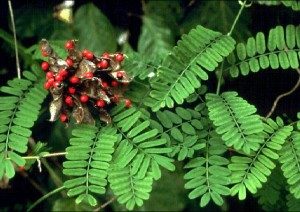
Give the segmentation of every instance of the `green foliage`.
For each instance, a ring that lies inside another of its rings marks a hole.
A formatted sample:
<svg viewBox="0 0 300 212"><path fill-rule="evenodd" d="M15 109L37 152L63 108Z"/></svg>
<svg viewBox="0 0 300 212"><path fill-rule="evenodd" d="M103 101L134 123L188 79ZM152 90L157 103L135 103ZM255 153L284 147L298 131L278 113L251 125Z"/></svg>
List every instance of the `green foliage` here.
<svg viewBox="0 0 300 212"><path fill-rule="evenodd" d="M182 36L182 38L173 49L170 55L167 56L162 63L162 66L158 69L156 78L151 83L152 90L150 94L152 98L150 105L153 111L156 111L166 106L170 108L174 107L174 101L178 104L182 104L187 97L195 91L195 89L201 87L201 80L208 80L208 75L205 71L214 71L218 65L218 63L223 61L223 57L227 57L234 48L235 41L230 37L214 31L205 28L201 26L198 26L187 34Z"/></svg>
<svg viewBox="0 0 300 212"><path fill-rule="evenodd" d="M255 37L251 37L248 39L246 44L242 43L238 43L236 47L236 51L228 57L228 62L232 65L228 68L232 77L238 77L240 72L244 76L249 74L249 72L257 72L263 69L271 68L276 69L280 68L285 69L291 68L296 70L299 66L299 57L296 55L299 54L300 48L300 26L288 25L285 29L281 26L277 26L277 27L270 30L267 41L265 38L266 37L262 32L258 32Z"/></svg>
<svg viewBox="0 0 300 212"><path fill-rule="evenodd" d="M258 202L261 206L262 204L262 209L266 211L283 211L286 209L285 202L285 195L284 197L285 191L285 187L284 189L285 184L285 180L280 169L281 168L276 167L272 172L270 176L268 177L268 181L263 185L261 189L259 189L255 196L258 197Z"/></svg>
<svg viewBox="0 0 300 212"><path fill-rule="evenodd" d="M88 125L80 125L71 132L73 136L70 140L70 146L66 149L67 153L66 159L68 160L63 163L64 168L63 172L65 175L72 176L73 178L64 182L64 186L69 189L67 194L71 197L78 196L76 199L76 203L87 202L92 206L97 206L97 201L91 193L100 194L104 194L106 190L105 187L107 183L106 179L108 170L110 166L110 162L112 159L112 155L114 151L114 143L117 141L116 130L110 127L105 127L100 130L96 127Z"/></svg>
<svg viewBox="0 0 300 212"><path fill-rule="evenodd" d="M249 155L252 150L256 151L259 147L259 144L263 142L263 138L258 134L263 131L263 124L258 115L254 115L256 108L245 100L240 97L238 97L236 92L225 92L220 95L212 94L207 94L206 96L207 104L209 112L209 117L213 122L216 127L216 132L221 135L226 145L230 147L233 146L237 150L242 150Z"/></svg>
<svg viewBox="0 0 300 212"><path fill-rule="evenodd" d="M266 123L264 123L264 132L261 133L264 139L264 141L254 153L253 156L231 156L231 163L227 166L232 172L231 179L231 183L234 184L231 190L231 196L238 194L238 198L242 200L246 198L246 190L248 190L253 194L257 193L257 189L262 187L262 184L267 182L267 177L271 174L271 170L275 168L275 164L273 161L279 158L277 151L279 151L287 138L290 134L293 128L290 126L284 126L282 119L278 117L276 120L276 122L271 119L267 119Z"/></svg>
<svg viewBox="0 0 300 212"><path fill-rule="evenodd" d="M108 19L104 16L98 8L91 3L81 6L76 12L74 17L74 21L76 24L74 27L74 34L76 38L80 40L79 45L82 48L86 48L98 54L101 54L106 51L110 52L116 50L117 44L116 40L117 40L116 34L115 30Z"/></svg>
<svg viewBox="0 0 300 212"><path fill-rule="evenodd" d="M147 60L150 61L154 61L158 60L158 62L161 62L162 58L166 56L173 46L175 42L174 36L170 29L168 27L163 21L163 19L158 16L144 16L143 19L143 25L141 34L139 39L138 46L138 51L140 54L147 55Z"/></svg>
<svg viewBox="0 0 300 212"><path fill-rule="evenodd" d="M172 148L166 147L167 140L163 138L157 138L158 130L150 126L150 121L142 113L134 107L123 111L124 105L121 105L114 108L111 113L114 117L113 120L114 126L122 136L114 155L114 163L121 168L132 165L131 174L137 174L137 178L144 178L148 170L152 170L154 179L158 180L161 176L161 171L159 165L171 171L172 171L176 168L172 163L172 159L164 155L171 152Z"/></svg>
<svg viewBox="0 0 300 212"><path fill-rule="evenodd" d="M237 1L233 1L220 0L216 1L195 1L193 6L191 10L184 18L180 26L182 32L185 33L189 32L192 29L199 25L203 26L210 29L213 29L225 34L229 31L237 13L240 7ZM249 22L249 15L248 11L244 11L242 16L236 26L236 30L233 32L232 36L238 41L243 41L245 38L250 36L251 34L248 28Z"/></svg>
<svg viewBox="0 0 300 212"><path fill-rule="evenodd" d="M34 125L34 123L38 118L41 107L41 105L45 98L47 93L43 88L43 80L41 80L41 70L33 66L34 72L24 71L23 73L24 79L18 79L16 78L7 82L7 86L1 86L0 91L6 95L0 97L0 150L0 179L4 176L11 178L15 175L14 163L18 166L25 166L25 161L21 156L22 153L26 153L28 140L32 133L31 129Z"/></svg>
<svg viewBox="0 0 300 212"><path fill-rule="evenodd" d="M287 183L289 184L289 188L290 192L294 195L296 199L300 199L300 132L294 130L290 137L287 141L283 146L282 150L280 152L280 156L279 160L281 164L282 162L281 168L283 172L284 177L287 179Z"/></svg>
<svg viewBox="0 0 300 212"><path fill-rule="evenodd" d="M67 188L68 200L64 197L51 205L53 211L78 211L100 209L106 203L101 201L112 195L116 200L113 210L169 210L180 211L194 203L188 199L198 199L200 207L218 207L227 208L226 197L238 195L239 200L245 200L250 191L266 211L298 211L300 206L300 112L295 122L289 117L264 120L257 112L256 107L242 98L234 91L225 91L219 95L220 86L227 73L236 78L265 69L299 69L300 27L292 25L278 26L265 33L260 32L243 43L235 44L246 39L251 33L248 27L254 24L247 15L248 1L240 17L235 16L241 7L238 1L179 1L142 1L138 16L142 14L140 35L132 34L128 28L129 40L117 47L117 29L97 6L106 9L101 3L84 3L76 2L74 22L67 24L53 18L52 5L39 10L34 6L20 7L16 12L17 37L28 46L35 39L47 38L51 40L51 45L61 58L65 58L66 54L62 39L78 39L81 48L89 49L98 55L105 51L124 51L126 59L122 67L134 78L121 98L129 98L134 106L127 108L121 103L116 106L105 108L112 119L112 123L102 127L96 117L96 125L76 125L68 144L64 141L68 136L61 123L50 127L51 135L33 135L44 141L27 147L28 138L32 136L32 128L39 116L41 124L47 119L46 108L41 105L47 93L43 88L44 73L37 69L32 72L23 71L24 78L10 80L1 88L0 107L0 186L15 175L15 170L23 165L28 172L34 161L42 162L49 171L54 183L59 183L59 178L44 159L55 152L66 148L66 157L63 161L64 185L54 192ZM26 65L44 60L37 44L27 48L20 43L19 48L21 63ZM255 1L265 5L282 5L283 11L299 10L299 4L296 0L286 1ZM14 47L13 36L0 29L0 36L10 47ZM217 94L213 94L214 88L214 76L218 77ZM123 19L122 13L113 22ZM127 16L137 16L131 10ZM23 176L30 174L19 169ZM29 157L22 157L27 151ZM173 47L182 33L177 45Z"/></svg>
<svg viewBox="0 0 300 212"><path fill-rule="evenodd" d="M216 204L220 206L223 205L224 201L222 197L230 194L230 190L228 187L230 180L230 170L226 167L229 162L223 155L227 150L227 149L219 135L212 129L211 123L209 123L203 128L206 129L201 132L202 141L205 145L203 156L194 158L188 162L184 167L192 170L188 171L183 178L189 181L185 185L185 189L193 189L189 194L189 198L192 199L199 197L201 197L200 202L200 207L204 207L212 200Z"/></svg>
<svg viewBox="0 0 300 212"><path fill-rule="evenodd" d="M165 129L161 128L162 137L168 139L168 145L173 149L169 156L173 157L176 155L178 155L176 160L181 161L187 158L193 158L195 151L205 148L205 142L201 141L202 136L199 131L203 130L203 120L200 113L194 110L189 109L185 109L181 107L177 107L174 112L168 110L162 111L157 111L156 114L159 122Z"/></svg>
<svg viewBox="0 0 300 212"><path fill-rule="evenodd" d="M108 180L109 180L111 189L118 198L117 199L120 204L125 204L128 210L132 210L136 205L140 207L143 205L143 201L149 199L150 193L152 189L153 179L153 173L148 171L142 177L135 171L133 166L131 165L124 167L123 168L117 165L112 165Z"/></svg>

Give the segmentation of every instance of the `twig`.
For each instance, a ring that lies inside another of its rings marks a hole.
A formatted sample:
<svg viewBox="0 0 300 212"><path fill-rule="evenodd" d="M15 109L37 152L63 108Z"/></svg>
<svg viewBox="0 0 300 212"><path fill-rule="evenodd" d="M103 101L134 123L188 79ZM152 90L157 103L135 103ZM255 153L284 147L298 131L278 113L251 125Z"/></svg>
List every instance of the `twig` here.
<svg viewBox="0 0 300 212"><path fill-rule="evenodd" d="M40 198L30 206L27 210L27 212L31 211L33 208L34 208L40 203L44 200L53 195L65 189L65 187L63 186L61 187L60 187L48 193Z"/></svg>
<svg viewBox="0 0 300 212"><path fill-rule="evenodd" d="M52 157L63 156L67 154L67 152L59 152L55 153L51 153L39 156L28 156L22 157L23 159L28 160L33 159L38 160L42 158Z"/></svg>
<svg viewBox="0 0 300 212"><path fill-rule="evenodd" d="M12 5L11 0L8 0L9 14L10 14L12 27L14 39L15 54L16 58L16 63L17 73L19 80L21 77L21 72L19 59L18 52L18 46L17 42L16 31L14 17Z"/></svg>
<svg viewBox="0 0 300 212"><path fill-rule="evenodd" d="M238 20L239 20L241 14L246 5L246 1L240 3L241 5L240 10L239 8L238 14L237 14L233 23L230 30L227 34L229 36L231 35L236 25ZM221 65L220 75L219 76L216 92L217 95L219 95L220 91L221 84L223 72L223 70L224 60Z"/></svg>
<svg viewBox="0 0 300 212"><path fill-rule="evenodd" d="M115 201L116 197L114 195L113 197L99 207L95 209L94 208L94 212L100 211L100 210L104 208L108 205L114 201Z"/></svg>
<svg viewBox="0 0 300 212"><path fill-rule="evenodd" d="M300 69L297 69L297 71L299 75L299 77L297 83L294 85L292 89L282 94L281 94L278 96L277 97L274 102L272 107L268 114L266 115L265 119L269 118L273 113L275 110L280 99L293 93L300 85Z"/></svg>

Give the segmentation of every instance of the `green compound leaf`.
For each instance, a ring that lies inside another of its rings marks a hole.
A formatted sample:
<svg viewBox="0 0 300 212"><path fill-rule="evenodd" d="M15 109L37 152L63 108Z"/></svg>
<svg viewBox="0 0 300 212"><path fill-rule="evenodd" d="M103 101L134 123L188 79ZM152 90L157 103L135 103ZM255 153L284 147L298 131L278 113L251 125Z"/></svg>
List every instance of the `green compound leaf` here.
<svg viewBox="0 0 300 212"><path fill-rule="evenodd" d="M238 43L235 51L227 58L231 66L224 70L229 70L232 77L238 77L240 74L244 76L248 75L251 72L257 72L263 69L269 69L267 68L277 69L279 68L286 69L290 68L295 69L299 68L299 59L298 55L300 50L300 26L287 25L285 29L282 26L278 26L270 30L268 35L263 34L262 32L258 32L255 37L250 37L246 43Z"/></svg>
<svg viewBox="0 0 300 212"><path fill-rule="evenodd" d="M278 160L279 156L277 152L280 150L293 129L291 126L286 126L282 125L282 121L279 117L276 122L269 118L264 125L264 132L260 133L264 136L264 141L255 152L254 156L231 156L231 163L227 166L232 172L231 179L231 183L234 185L231 189L231 196L238 194L238 198L242 200L246 198L246 190L250 191L254 195L257 191L257 189L261 188L263 183L267 183L267 177L271 174L271 170L275 168L274 160Z"/></svg>
<svg viewBox="0 0 300 212"><path fill-rule="evenodd" d="M209 117L213 122L216 127L216 132L221 135L226 145L230 147L233 146L237 150L241 150L248 154L253 150L256 151L259 147L263 140L259 133L263 131L263 125L258 115L255 115L256 109L253 105L251 105L245 100L238 96L237 92L225 92L220 95L212 94L206 94L207 105L209 112Z"/></svg>
<svg viewBox="0 0 300 212"><path fill-rule="evenodd" d="M171 108L174 107L174 102L181 105L187 97L195 91L195 89L201 87L201 80L208 80L208 76L207 71L211 72L215 70L220 62L222 62L224 57L228 56L230 52L234 50L235 41L230 37L214 31L205 28L201 26L199 26L192 30L187 35L183 35L181 39L173 49L170 54L164 60L161 67L158 69L156 77L152 81L151 85L153 89L150 93L152 100L150 105L153 111L157 111L161 108L167 107Z"/></svg>

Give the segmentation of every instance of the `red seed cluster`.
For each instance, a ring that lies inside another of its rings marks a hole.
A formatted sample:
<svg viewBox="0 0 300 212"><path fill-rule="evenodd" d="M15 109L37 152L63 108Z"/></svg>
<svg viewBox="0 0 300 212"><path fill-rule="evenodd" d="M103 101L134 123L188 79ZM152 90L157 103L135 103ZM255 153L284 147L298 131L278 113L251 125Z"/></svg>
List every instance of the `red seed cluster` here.
<svg viewBox="0 0 300 212"><path fill-rule="evenodd" d="M79 108L87 106L90 110L93 107L101 111L106 110L112 105L120 102L124 102L127 108L131 107L131 100L123 98L124 89L131 80L131 79L121 67L122 63L126 57L121 53L113 53L113 54L106 52L100 56L96 56L93 52L87 49L80 51L76 49L76 44L75 40L70 40L65 43L65 48L68 53L68 57L64 59L59 58L46 40L41 41L41 52L43 56L48 57L48 61L42 61L41 66L42 70L46 72L46 81L43 87L51 92L53 97L53 103L58 97L62 105L55 105L55 110L59 110L59 116L54 119L58 118L63 122L68 122L75 107Z"/></svg>

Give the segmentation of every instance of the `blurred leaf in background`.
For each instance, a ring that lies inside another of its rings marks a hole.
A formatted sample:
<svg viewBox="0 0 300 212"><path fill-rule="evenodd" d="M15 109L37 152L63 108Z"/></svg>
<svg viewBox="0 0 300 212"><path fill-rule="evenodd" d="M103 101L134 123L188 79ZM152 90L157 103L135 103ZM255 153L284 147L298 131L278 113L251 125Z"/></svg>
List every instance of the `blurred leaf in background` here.
<svg viewBox="0 0 300 212"><path fill-rule="evenodd" d="M240 7L237 1L230 1L220 0L218 1L203 1L195 3L195 5L183 20L181 24L181 33L186 33L199 24L203 26L220 32L225 34L229 32L231 26ZM233 32L232 36L239 42L244 40L251 35L250 30L249 32L248 26L250 22L250 17L246 10L245 10L239 21L236 26L235 30Z"/></svg>
<svg viewBox="0 0 300 212"><path fill-rule="evenodd" d="M93 4L89 3L80 7L75 13L74 22L75 38L80 40L79 45L82 48L86 48L94 52L94 53L101 54L106 51L111 52L116 50L117 46L117 35L115 29L105 15Z"/></svg>

